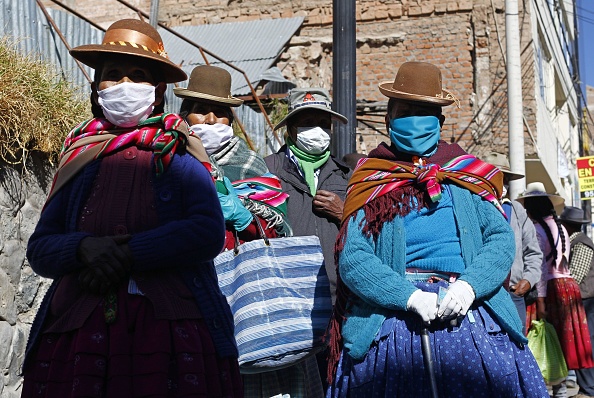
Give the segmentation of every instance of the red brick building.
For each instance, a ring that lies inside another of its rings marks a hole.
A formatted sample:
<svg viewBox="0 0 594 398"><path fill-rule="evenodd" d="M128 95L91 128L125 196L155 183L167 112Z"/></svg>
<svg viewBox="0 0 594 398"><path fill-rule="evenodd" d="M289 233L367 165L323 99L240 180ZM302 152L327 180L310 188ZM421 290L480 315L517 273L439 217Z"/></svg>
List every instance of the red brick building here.
<svg viewBox="0 0 594 398"><path fill-rule="evenodd" d="M481 156L493 149L503 152L508 151L508 137L505 50L505 0L356 0L357 38L357 93L360 141L357 148L365 152L387 138L376 131L384 131L381 102L386 100L377 89L378 82L393 79L399 65L406 61L424 61L438 64L442 70L444 86L460 100L460 108L453 106L444 109L446 120L442 135L444 139L458 143L469 152ZM571 89L572 72L550 39L550 35L564 35L570 46L573 39L572 10L553 10L544 0L518 1L521 43L522 91L527 180L548 179L545 183L568 198L572 195L567 176L557 170L558 164L572 160L577 155L576 138L580 123ZM304 17L304 22L276 62L284 77L300 86L322 86L332 90L332 0L159 0L159 21L169 26L197 25L299 16ZM79 0L69 5L104 26L109 25L109 15L115 20L125 16L135 16L120 1L110 0L101 3ZM129 1L148 14L150 8L150 0ZM560 27L558 33L542 27L551 24ZM545 130L539 118L549 119Z"/></svg>

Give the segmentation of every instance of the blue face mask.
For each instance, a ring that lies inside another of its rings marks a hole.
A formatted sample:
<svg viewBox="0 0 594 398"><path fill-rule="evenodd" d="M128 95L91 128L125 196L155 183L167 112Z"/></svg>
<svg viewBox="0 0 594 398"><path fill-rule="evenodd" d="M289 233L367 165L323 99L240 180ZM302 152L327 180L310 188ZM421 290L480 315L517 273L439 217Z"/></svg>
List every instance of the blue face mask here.
<svg viewBox="0 0 594 398"><path fill-rule="evenodd" d="M401 118L391 119L389 127L390 138L398 150L406 153L423 157L427 157L432 155L436 152L438 142L440 138L440 126L439 119L434 116L411 116Z"/></svg>

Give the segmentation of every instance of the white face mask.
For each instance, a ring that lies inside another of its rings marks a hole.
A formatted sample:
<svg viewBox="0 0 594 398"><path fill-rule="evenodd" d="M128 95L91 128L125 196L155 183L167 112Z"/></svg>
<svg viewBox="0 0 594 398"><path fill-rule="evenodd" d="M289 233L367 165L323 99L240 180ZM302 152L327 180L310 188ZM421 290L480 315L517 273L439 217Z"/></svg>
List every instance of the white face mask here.
<svg viewBox="0 0 594 398"><path fill-rule="evenodd" d="M155 101L155 86L129 82L124 82L110 87L103 90L98 91L98 102L102 109L104 116L114 125L122 127L132 127L137 125L148 118L153 111L153 105Z"/></svg>
<svg viewBox="0 0 594 398"><path fill-rule="evenodd" d="M502 194L502 198L504 198L508 195L507 194L509 188L510 187L506 184L503 185Z"/></svg>
<svg viewBox="0 0 594 398"><path fill-rule="evenodd" d="M296 146L303 151L312 155L318 155L323 153L328 149L330 142L330 129L324 129L320 127L297 127L297 137Z"/></svg>
<svg viewBox="0 0 594 398"><path fill-rule="evenodd" d="M215 152L231 139L233 136L233 130L231 126L225 124L217 123L213 125L207 124L195 124L190 127L190 131L197 135L201 140L204 147L208 155L210 155Z"/></svg>

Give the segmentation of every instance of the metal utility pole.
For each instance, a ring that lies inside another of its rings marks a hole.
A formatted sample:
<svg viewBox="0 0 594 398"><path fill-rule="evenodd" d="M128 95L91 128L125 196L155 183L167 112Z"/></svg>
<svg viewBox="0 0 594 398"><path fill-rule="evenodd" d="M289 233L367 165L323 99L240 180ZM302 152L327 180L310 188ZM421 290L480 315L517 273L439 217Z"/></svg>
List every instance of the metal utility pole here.
<svg viewBox="0 0 594 398"><path fill-rule="evenodd" d="M518 16L518 0L505 0L506 65L507 73L507 93L509 144L509 156L511 171L525 175L525 160L523 116L520 39ZM510 181L509 195L512 200L525 190L526 182L526 178Z"/></svg>
<svg viewBox="0 0 594 398"><path fill-rule="evenodd" d="M333 98L333 110L347 117L349 123L334 122L333 133L332 153L339 158L345 155L356 151L356 129L357 125L356 112L356 0L333 0L333 82L332 86Z"/></svg>
<svg viewBox="0 0 594 398"><path fill-rule="evenodd" d="M149 21L150 25L154 27L156 29L158 25L159 4L159 0L151 0L151 3Z"/></svg>

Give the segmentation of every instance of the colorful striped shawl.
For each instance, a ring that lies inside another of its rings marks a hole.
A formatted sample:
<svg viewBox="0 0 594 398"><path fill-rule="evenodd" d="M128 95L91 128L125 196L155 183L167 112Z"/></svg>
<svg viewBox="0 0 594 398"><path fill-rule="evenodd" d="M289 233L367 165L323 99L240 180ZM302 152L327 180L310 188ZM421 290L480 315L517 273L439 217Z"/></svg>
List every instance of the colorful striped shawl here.
<svg viewBox="0 0 594 398"><path fill-rule="evenodd" d="M209 165L208 157L199 138L188 132L187 124L178 114L158 114L147 119L136 127L126 129L118 128L105 119L101 118L95 118L82 122L67 135L60 154L60 160L47 201L51 199L55 193L81 169L90 162L130 146L136 146L152 150L154 154L153 160L157 177L166 170L174 155L180 143L187 148L188 152L204 164Z"/></svg>
<svg viewBox="0 0 594 398"><path fill-rule="evenodd" d="M441 166L434 164L429 164L422 166L412 166L384 159L372 158L365 158L360 160L349 182L343 214L343 222L364 205L381 196L395 189L414 184L423 184L432 201L436 203L441 197L441 185L444 181L449 180L477 194L494 205L501 213L505 215L498 199L502 195L503 175L499 169L471 155L463 155L454 158Z"/></svg>
<svg viewBox="0 0 594 398"><path fill-rule="evenodd" d="M280 179L276 176L270 173L266 173L261 176L236 181L232 183L238 196L259 202L275 208L283 214L286 215L286 203L289 195L282 191Z"/></svg>

